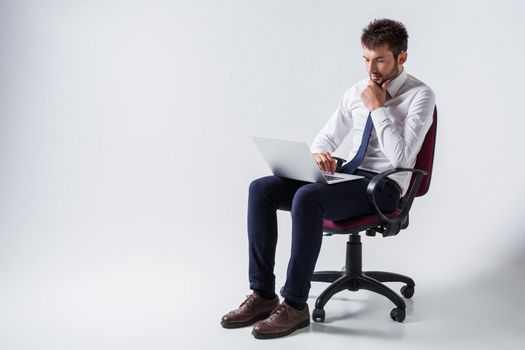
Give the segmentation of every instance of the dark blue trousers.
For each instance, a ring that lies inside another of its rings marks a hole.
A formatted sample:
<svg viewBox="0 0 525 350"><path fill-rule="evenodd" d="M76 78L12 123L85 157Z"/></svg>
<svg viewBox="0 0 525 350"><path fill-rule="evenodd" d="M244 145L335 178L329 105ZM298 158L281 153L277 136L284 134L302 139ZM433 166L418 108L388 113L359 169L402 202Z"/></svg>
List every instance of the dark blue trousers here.
<svg viewBox="0 0 525 350"><path fill-rule="evenodd" d="M321 246L323 219L339 220L374 213L366 194L366 189L372 175L359 170L355 173L367 176L367 178L330 185L315 183L310 183L273 176L262 177L250 183L248 207L249 269L250 288L270 294L275 293L275 283L274 266L277 238L277 210L291 211L292 221L292 243L290 260L288 264L286 281L281 293L284 298L296 304L304 304L307 300L311 284L310 283ZM393 211L397 206L400 196L399 190L391 181L385 181L376 193L376 199L380 209L385 212Z"/></svg>

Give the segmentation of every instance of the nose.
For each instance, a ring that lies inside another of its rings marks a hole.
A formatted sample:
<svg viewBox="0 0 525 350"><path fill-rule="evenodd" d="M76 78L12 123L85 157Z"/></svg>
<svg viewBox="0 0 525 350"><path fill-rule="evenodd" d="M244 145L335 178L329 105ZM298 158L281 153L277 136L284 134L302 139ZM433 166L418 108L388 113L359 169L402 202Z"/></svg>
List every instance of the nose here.
<svg viewBox="0 0 525 350"><path fill-rule="evenodd" d="M377 66L375 62L374 61L370 61L368 62L367 63L367 69L369 74L371 74L377 72Z"/></svg>
<svg viewBox="0 0 525 350"><path fill-rule="evenodd" d="M377 71L376 68L377 68L376 64L372 61L368 61L367 63L366 61L366 69L368 72L368 74L371 74Z"/></svg>

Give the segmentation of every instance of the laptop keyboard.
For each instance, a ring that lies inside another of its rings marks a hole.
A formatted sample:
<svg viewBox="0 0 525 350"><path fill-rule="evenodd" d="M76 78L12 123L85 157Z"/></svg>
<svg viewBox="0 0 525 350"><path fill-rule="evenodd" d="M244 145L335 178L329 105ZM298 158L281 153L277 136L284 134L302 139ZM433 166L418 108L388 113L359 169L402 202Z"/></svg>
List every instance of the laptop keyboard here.
<svg viewBox="0 0 525 350"><path fill-rule="evenodd" d="M333 180L337 180L342 179L344 178L328 175L324 175L325 179L328 181Z"/></svg>

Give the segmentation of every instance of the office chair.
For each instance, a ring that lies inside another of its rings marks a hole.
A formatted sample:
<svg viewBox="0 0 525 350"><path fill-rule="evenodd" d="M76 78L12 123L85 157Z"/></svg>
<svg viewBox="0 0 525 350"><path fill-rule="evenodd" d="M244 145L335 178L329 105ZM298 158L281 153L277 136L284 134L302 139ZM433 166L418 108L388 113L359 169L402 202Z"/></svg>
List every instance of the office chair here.
<svg viewBox="0 0 525 350"><path fill-rule="evenodd" d="M368 215L339 221L324 220L323 229L327 237L336 234L349 234L349 239L347 243L346 260L344 271L315 271L312 280L331 283L317 298L312 315L313 322L323 322L325 318L324 306L333 295L343 290L357 291L361 289L368 290L383 295L393 302L396 307L391 310L390 316L394 321L403 322L406 315L406 306L404 300L395 292L381 282L401 282L405 284L400 291L403 297L410 298L414 295L415 282L410 278L396 273L377 271L362 271L362 249L360 232L366 232L366 236L374 236L380 232L384 237L397 235L400 231L407 228L409 223L409 214L414 198L426 194L429 188L431 178L435 145L437 122L437 108L434 108L433 121L418 155L414 169L404 168L391 169L374 176L367 187L367 195L372 206L377 214ZM374 197L378 183L387 176L399 172L413 172L408 190L395 211L385 214L380 211ZM337 157L337 166L341 167L345 160Z"/></svg>

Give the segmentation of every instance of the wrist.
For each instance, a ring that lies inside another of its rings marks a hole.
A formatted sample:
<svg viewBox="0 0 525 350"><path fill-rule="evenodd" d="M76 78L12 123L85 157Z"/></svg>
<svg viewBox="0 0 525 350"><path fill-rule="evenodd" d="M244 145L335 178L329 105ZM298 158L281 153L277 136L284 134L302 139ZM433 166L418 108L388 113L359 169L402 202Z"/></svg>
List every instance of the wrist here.
<svg viewBox="0 0 525 350"><path fill-rule="evenodd" d="M384 104L375 104L370 106L370 111L373 111L380 108L384 107Z"/></svg>

